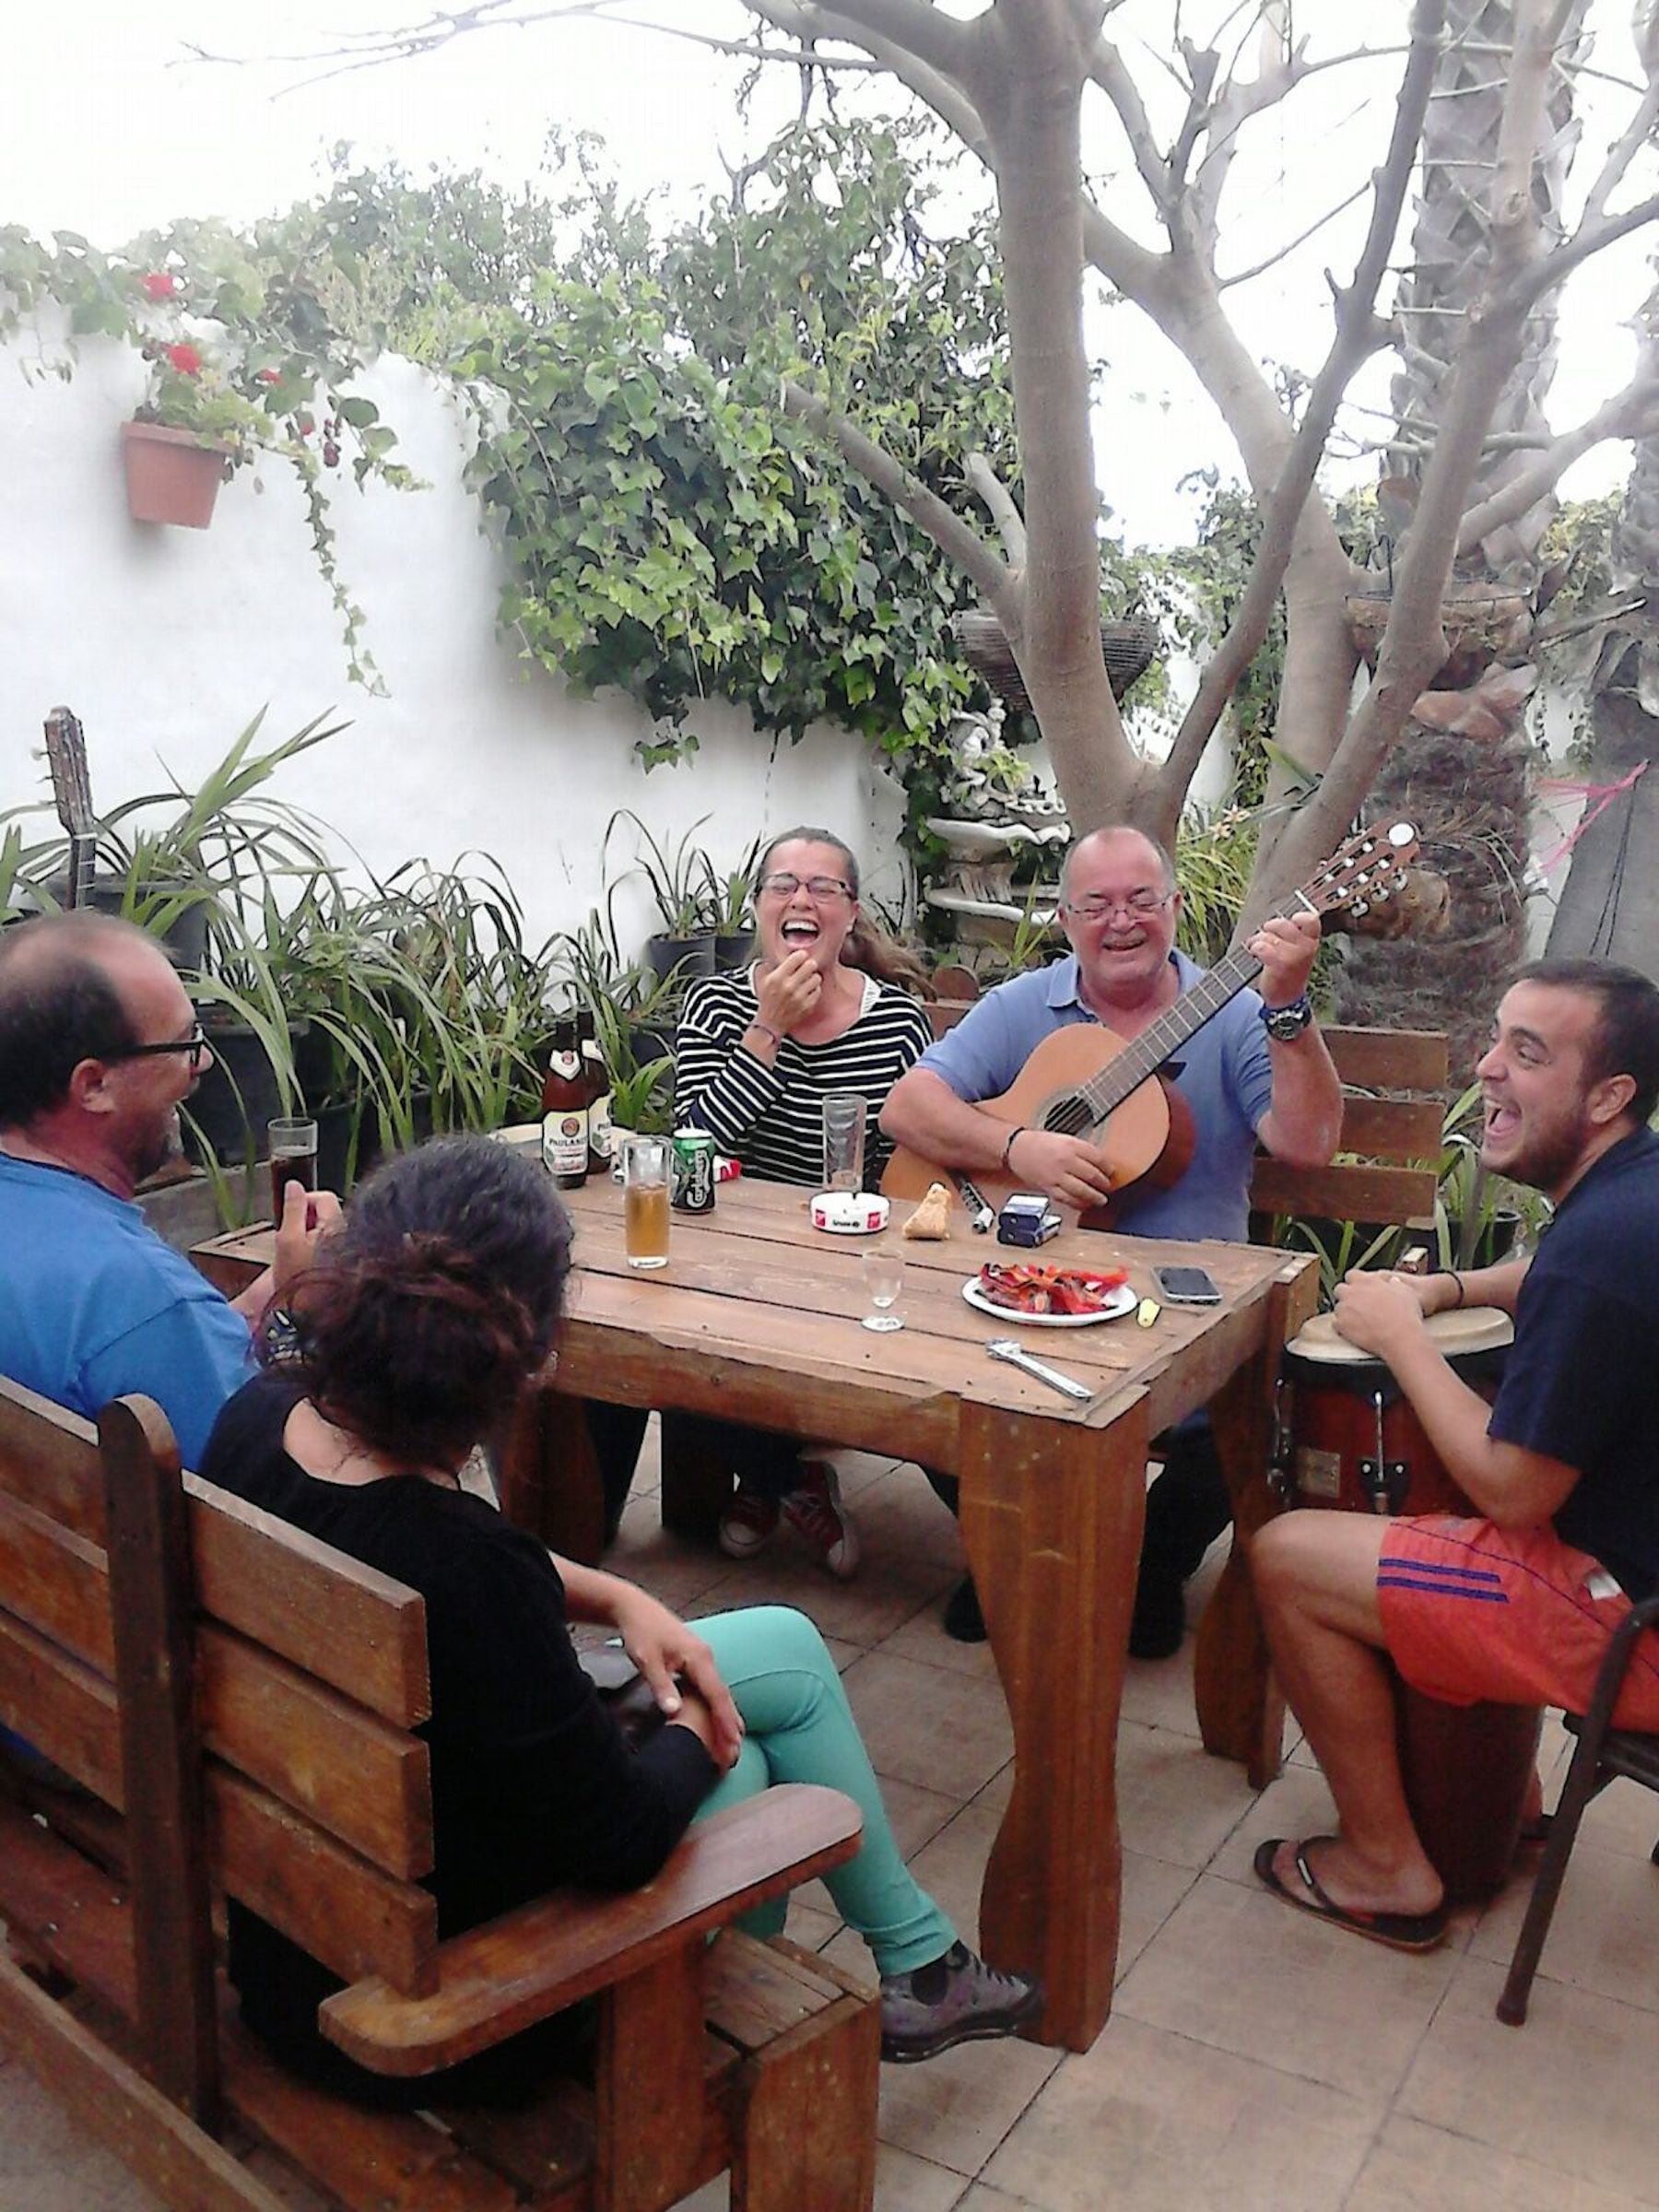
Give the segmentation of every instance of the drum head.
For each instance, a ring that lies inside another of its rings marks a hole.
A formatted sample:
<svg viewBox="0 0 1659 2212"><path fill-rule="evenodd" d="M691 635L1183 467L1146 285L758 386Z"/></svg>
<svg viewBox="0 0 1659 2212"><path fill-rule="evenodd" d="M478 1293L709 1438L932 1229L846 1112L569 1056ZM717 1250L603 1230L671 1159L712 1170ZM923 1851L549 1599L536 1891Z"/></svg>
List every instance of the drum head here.
<svg viewBox="0 0 1659 2212"><path fill-rule="evenodd" d="M1447 1359L1508 1346L1512 1341L1513 1328L1510 1315L1494 1307L1463 1307L1429 1316L1427 1326L1431 1340ZM1380 1364L1376 1356L1338 1335L1334 1314L1324 1312L1314 1315L1286 1348L1289 1354L1319 1363L1339 1366Z"/></svg>

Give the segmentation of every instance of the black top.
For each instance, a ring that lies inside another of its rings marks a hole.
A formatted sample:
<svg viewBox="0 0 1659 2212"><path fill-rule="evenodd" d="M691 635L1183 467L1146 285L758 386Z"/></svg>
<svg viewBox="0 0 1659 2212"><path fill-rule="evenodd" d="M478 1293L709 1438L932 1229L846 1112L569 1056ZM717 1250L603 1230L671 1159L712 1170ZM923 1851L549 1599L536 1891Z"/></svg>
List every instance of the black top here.
<svg viewBox="0 0 1659 2212"><path fill-rule="evenodd" d="M567 1628L563 1585L547 1550L480 1499L408 1474L354 1487L310 1477L282 1448L284 1424L300 1394L292 1382L272 1373L248 1383L221 1411L200 1471L204 1477L418 1591L425 1598L432 1718L417 1731L429 1743L437 1869L425 1884L437 1897L440 1937L449 1937L567 1881L617 1891L640 1886L655 1875L718 1775L698 1736L684 1727L665 1727L630 1753L578 1664ZM230 1971L251 2026L298 2061L329 2051L315 2027L316 2006L342 1983L267 1924L232 1902Z"/></svg>
<svg viewBox="0 0 1659 2212"><path fill-rule="evenodd" d="M1659 1358L1654 1344L1659 1317L1659 1136L1644 1128L1625 1138L1597 1160L1563 1201L1524 1278L1515 1315L1515 1337L1489 1424L1490 1434L1579 1469L1580 1480L1552 1519L1559 1536L1607 1567L1634 1600L1659 1590Z"/></svg>

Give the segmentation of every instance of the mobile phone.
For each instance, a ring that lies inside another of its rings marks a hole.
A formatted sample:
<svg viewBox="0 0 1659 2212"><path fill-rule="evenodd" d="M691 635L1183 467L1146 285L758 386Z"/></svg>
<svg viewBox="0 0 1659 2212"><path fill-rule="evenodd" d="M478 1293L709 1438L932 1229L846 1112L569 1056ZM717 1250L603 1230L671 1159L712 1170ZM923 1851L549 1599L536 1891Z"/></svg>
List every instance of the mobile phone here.
<svg viewBox="0 0 1659 2212"><path fill-rule="evenodd" d="M1153 1272L1156 1285L1163 1300L1169 1303L1213 1304L1221 1302L1221 1291L1206 1270L1195 1265L1157 1266Z"/></svg>

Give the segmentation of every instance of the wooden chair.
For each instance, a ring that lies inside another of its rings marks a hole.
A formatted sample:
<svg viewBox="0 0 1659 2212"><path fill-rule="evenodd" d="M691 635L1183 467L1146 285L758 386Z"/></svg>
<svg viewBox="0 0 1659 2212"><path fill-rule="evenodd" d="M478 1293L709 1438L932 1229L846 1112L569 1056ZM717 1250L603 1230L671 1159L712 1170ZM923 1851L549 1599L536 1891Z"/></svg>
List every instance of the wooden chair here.
<svg viewBox="0 0 1659 2212"><path fill-rule="evenodd" d="M276 2199L218 2139L227 2118L277 2148L334 2202L350 2208L656 2212L730 2165L734 2204L766 2212L871 2205L879 2034L876 1998L814 1956L729 1930L734 1916L851 1857L860 1840L857 1810L837 1792L775 1788L693 1830L645 1889L614 1898L559 1891L441 1944L424 1876L433 1865L425 1632L419 1596L180 1471L171 1432L148 1400L120 1400L91 1428L8 1384L0 1383L0 1717L64 1772L10 1769L0 1808L0 2038L170 2206L276 2209ZM407 2077L453 2064L586 1996L599 1999L599 2054L594 2081L556 2080L532 2106L500 2113L446 2106L436 2115L365 2109L310 2087L276 2065L244 2030L217 1972L213 1911L222 1892L238 1897L321 1959L348 1985L323 2007L324 2032L368 2068Z"/></svg>
<svg viewBox="0 0 1659 2212"><path fill-rule="evenodd" d="M1645 1629L1659 1622L1659 1596L1634 1606L1615 1633L1600 1668L1591 1703L1583 1715L1566 1714L1566 1724L1578 1739L1556 1810L1553 1814L1528 1907L1496 2011L1499 2020L1519 2027L1526 2018L1530 1991L1583 1817L1593 1798L1612 1780L1624 1776L1659 1792L1659 1734L1616 1729L1609 1725L1637 1641ZM1659 1865L1658 1843L1651 1855Z"/></svg>

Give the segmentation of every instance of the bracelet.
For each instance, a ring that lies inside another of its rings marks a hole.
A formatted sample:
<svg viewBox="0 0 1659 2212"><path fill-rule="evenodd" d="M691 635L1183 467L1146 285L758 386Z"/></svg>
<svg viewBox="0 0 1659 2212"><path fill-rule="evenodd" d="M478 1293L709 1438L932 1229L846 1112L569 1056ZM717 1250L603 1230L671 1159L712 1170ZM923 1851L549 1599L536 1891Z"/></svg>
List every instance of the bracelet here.
<svg viewBox="0 0 1659 2212"><path fill-rule="evenodd" d="M1027 1125L1018 1124L1010 1129L1006 1139L999 1165L999 1171L1006 1170L1009 1165L1012 1145L1018 1135L1023 1133Z"/></svg>
<svg viewBox="0 0 1659 2212"><path fill-rule="evenodd" d="M1462 1309L1465 1303L1465 1285L1463 1276L1458 1271L1450 1270L1451 1277L1456 1288L1456 1296L1452 1307L1441 1309L1444 1311L1453 1311Z"/></svg>
<svg viewBox="0 0 1659 2212"><path fill-rule="evenodd" d="M757 1018L747 1025L749 1031L758 1031L764 1037L770 1040L775 1050L781 1047L782 1039L779 1032Z"/></svg>

